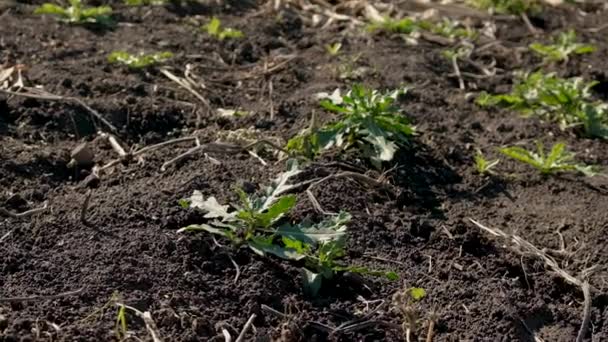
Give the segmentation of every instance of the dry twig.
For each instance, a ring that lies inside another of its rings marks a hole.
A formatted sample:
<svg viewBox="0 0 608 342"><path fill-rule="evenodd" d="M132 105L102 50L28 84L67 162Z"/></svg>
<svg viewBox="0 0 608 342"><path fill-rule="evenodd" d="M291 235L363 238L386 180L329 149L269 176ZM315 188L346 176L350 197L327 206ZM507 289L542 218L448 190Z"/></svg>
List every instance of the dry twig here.
<svg viewBox="0 0 608 342"><path fill-rule="evenodd" d="M20 218L30 216L41 212L46 210L48 207L48 203L44 202L42 207L32 209L19 213L15 213L4 208L0 208L0 214L1 214L14 218Z"/></svg>
<svg viewBox="0 0 608 342"><path fill-rule="evenodd" d="M236 342L242 342L244 339L247 332L252 325L255 318L256 318L256 314L252 314L246 323L239 335L235 341Z"/></svg>
<svg viewBox="0 0 608 342"><path fill-rule="evenodd" d="M143 312L131 306L126 305L121 303L116 303L117 306L121 306L132 311L139 317L143 320L147 330L151 337L154 342L160 342L164 341L160 338L160 335L157 327L151 316L150 312L148 311Z"/></svg>
<svg viewBox="0 0 608 342"><path fill-rule="evenodd" d="M36 295L24 297L0 298L0 303L8 303L23 302L43 300L57 299L62 297L71 296L79 294L84 291L85 287L79 289L71 291L61 293L53 295Z"/></svg>

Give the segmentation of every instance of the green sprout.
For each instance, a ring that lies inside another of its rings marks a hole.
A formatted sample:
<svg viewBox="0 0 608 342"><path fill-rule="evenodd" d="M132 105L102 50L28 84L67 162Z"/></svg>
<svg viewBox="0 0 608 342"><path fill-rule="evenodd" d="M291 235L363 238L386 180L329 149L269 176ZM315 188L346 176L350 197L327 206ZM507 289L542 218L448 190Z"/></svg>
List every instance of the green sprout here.
<svg viewBox="0 0 608 342"><path fill-rule="evenodd" d="M594 52L596 49L593 45L577 43L576 40L576 34L574 30L570 30L562 33L555 39L554 44L545 45L538 43L534 43L530 45L530 49L543 57L543 62L546 63L568 61L570 54L585 54Z"/></svg>
<svg viewBox="0 0 608 342"><path fill-rule="evenodd" d="M409 139L415 132L414 128L394 103L398 96L405 93L407 89L400 89L384 94L374 90L367 89L360 85L354 85L350 91L341 97L338 90L320 102L321 106L328 111L340 114L338 121L317 128L314 122L310 127L288 141L286 149L312 159L323 151L334 147L339 149L346 150L356 146L378 168L383 161L391 161L396 151L402 146L408 143Z"/></svg>
<svg viewBox="0 0 608 342"><path fill-rule="evenodd" d="M333 57L338 55L339 54L342 47L342 45L340 42L336 42L338 43L330 44L326 45L325 48L328 54Z"/></svg>
<svg viewBox="0 0 608 342"><path fill-rule="evenodd" d="M370 32L383 31L393 33L409 34L419 29L418 23L413 18L394 19L390 17L385 17L380 21L374 21L367 26L367 30Z"/></svg>
<svg viewBox="0 0 608 342"><path fill-rule="evenodd" d="M494 167L499 164L500 160L498 159L493 160L489 160L485 159L483 153L479 150L478 149L474 157L476 171L481 175L485 175L488 174L492 175L495 174L493 170Z"/></svg>
<svg viewBox="0 0 608 342"><path fill-rule="evenodd" d="M207 32L210 36L214 37L221 41L225 39L235 39L245 37L242 31L230 28L222 28L220 19L213 17L209 23L203 25L202 29Z"/></svg>
<svg viewBox="0 0 608 342"><path fill-rule="evenodd" d="M267 187L262 195L248 195L242 190L236 190L240 203L231 205L220 205L214 197L203 198L203 194L196 190L188 201L180 201L180 205L202 210L209 222L187 226L179 230L192 232L201 231L221 236L230 240L235 247L246 245L255 253L262 256L273 255L285 260L297 261L304 265L303 278L306 292L316 296L321 287L322 281L346 272L375 275L381 275L393 280L398 276L393 272L376 272L363 267L349 266L339 261L346 253L347 225L351 218L350 214L343 212L317 223L306 220L296 223L285 222L284 218L296 204L296 195L281 195L290 190L291 186L287 181L301 172L297 164L293 163L286 172L281 174Z"/></svg>
<svg viewBox="0 0 608 342"><path fill-rule="evenodd" d="M591 137L604 138L608 137L608 105L603 103L591 100L591 89L597 82L585 83L582 78L563 79L551 74L544 74L540 72L520 76L511 93L505 94L493 95L483 92L478 96L476 103L481 106L498 106L518 111L527 116L538 116L544 119L559 123L562 129L573 127L582 127L585 135Z"/></svg>
<svg viewBox="0 0 608 342"><path fill-rule="evenodd" d="M123 64L127 66L132 69L141 69L160 63L164 62L174 56L171 52L162 52L150 54L145 54L141 53L137 55L133 55L123 51L116 51L111 53L108 57L108 61L111 63L118 63Z"/></svg>
<svg viewBox="0 0 608 342"><path fill-rule="evenodd" d="M411 337L417 335L417 330L421 325L419 322L419 311L416 307L416 303L420 301L426 297L426 289L414 287L402 290L395 293L392 298L393 309L399 313L402 317L403 322L401 326L404 340L408 341L415 340Z"/></svg>
<svg viewBox="0 0 608 342"><path fill-rule="evenodd" d="M537 141L537 151L533 152L517 146L501 148L499 151L503 154L511 158L529 165L538 170L543 176L552 175L561 172L580 172L587 176L591 177L598 174L597 169L593 166L574 163L574 153L566 151L566 145L563 143L555 143L547 155L542 143Z"/></svg>
<svg viewBox="0 0 608 342"><path fill-rule="evenodd" d="M475 30L469 27L463 25L458 21L445 18L441 21L437 22L424 21L420 21L419 25L423 29L440 36L451 39L464 39L473 40L477 38L478 34Z"/></svg>
<svg viewBox="0 0 608 342"><path fill-rule="evenodd" d="M492 13L503 14L509 14L520 15L528 13L534 13L540 11L540 6L538 0L468 0L467 3L472 6L479 9L486 10Z"/></svg>
<svg viewBox="0 0 608 342"><path fill-rule="evenodd" d="M125 340L128 336L128 330L126 314L126 309L124 305L119 305L118 308L116 320L115 325L115 334L118 340L120 341Z"/></svg>
<svg viewBox="0 0 608 342"><path fill-rule="evenodd" d="M80 0L69 0L70 6L65 8L55 4L49 3L45 3L34 10L34 14L47 14L56 16L61 21L76 24L99 24L103 26L111 26L111 20L110 16L112 12L112 8L108 6L90 7L83 7Z"/></svg>

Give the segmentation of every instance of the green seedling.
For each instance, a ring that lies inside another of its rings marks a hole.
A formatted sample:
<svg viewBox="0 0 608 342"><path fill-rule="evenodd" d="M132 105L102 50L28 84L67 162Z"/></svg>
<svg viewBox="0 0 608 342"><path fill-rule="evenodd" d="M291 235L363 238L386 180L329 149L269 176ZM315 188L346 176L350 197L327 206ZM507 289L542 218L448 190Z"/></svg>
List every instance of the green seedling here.
<svg viewBox="0 0 608 342"><path fill-rule="evenodd" d="M580 172L587 176L591 177L598 174L596 167L574 163L574 153L566 151L566 145L563 143L555 143L547 155L541 142L537 142L537 149L536 153L517 146L501 148L499 151L503 154L511 158L529 165L535 168L544 176L553 175L562 172Z"/></svg>
<svg viewBox="0 0 608 342"><path fill-rule="evenodd" d="M116 51L111 53L108 57L108 61L111 63L119 63L127 66L132 69L141 69L145 68L164 62L173 57L173 54L170 52L162 52L150 54L145 54L141 53L137 55L133 55L123 51Z"/></svg>
<svg viewBox="0 0 608 342"><path fill-rule="evenodd" d="M486 10L492 13L520 15L528 13L534 13L540 11L541 8L538 0L468 0L467 3L472 6L479 9Z"/></svg>
<svg viewBox="0 0 608 342"><path fill-rule="evenodd" d="M474 158L476 171L481 175L488 175L488 174L492 175L496 173L493 170L494 167L499 164L500 160L499 159L491 160L487 160L479 149L477 151Z"/></svg>
<svg viewBox="0 0 608 342"><path fill-rule="evenodd" d="M415 307L415 304L421 300L426 296L426 291L422 288L417 288L415 287L399 291L393 295L393 307L402 317L403 322L402 325L403 336L406 341L411 341L413 336L417 335L419 315L418 311Z"/></svg>
<svg viewBox="0 0 608 342"><path fill-rule="evenodd" d="M554 44L545 45L538 43L534 43L530 45L530 49L543 57L543 63L548 63L568 61L570 54L585 54L594 52L596 49L593 45L578 43L576 41L576 34L574 30L570 30L562 33L555 39Z"/></svg>
<svg viewBox="0 0 608 342"><path fill-rule="evenodd" d="M206 32L211 36L216 38L220 41L226 39L236 39L244 37L244 35L242 31L230 28L222 28L220 19L213 17L209 23L203 25L202 30Z"/></svg>
<svg viewBox="0 0 608 342"><path fill-rule="evenodd" d="M55 4L49 3L45 3L34 10L34 14L47 14L56 16L61 21L76 24L97 24L105 26L111 26L111 20L110 16L112 12L112 8L108 6L90 7L83 7L81 0L69 0L70 6L65 8Z"/></svg>
<svg viewBox="0 0 608 342"><path fill-rule="evenodd" d="M330 148L338 148L344 150L356 147L375 165L379 167L382 161L391 161L398 149L408 143L409 139L415 132L414 128L394 103L398 96L405 94L406 89L400 89L384 94L374 90L367 89L360 85L354 85L351 91L342 96L338 90L319 103L327 111L339 114L339 119L335 122L327 124L320 128L316 128L314 124L310 127L288 141L286 150L311 158Z"/></svg>
<svg viewBox="0 0 608 342"><path fill-rule="evenodd" d="M166 4L170 1L168 0L124 0L124 3L129 6L161 6Z"/></svg>
<svg viewBox="0 0 608 342"><path fill-rule="evenodd" d="M453 39L462 39L473 40L477 38L478 34L475 30L467 26L463 26L460 22L446 18L442 19L444 20L438 22L422 21L419 22L419 26L423 29L437 35L442 36L446 38Z"/></svg>
<svg viewBox="0 0 608 342"><path fill-rule="evenodd" d="M513 88L512 92L508 94L492 95L483 92L478 96L476 103L481 106L498 106L518 111L527 116L538 116L543 119L559 123L562 129L573 127L582 127L585 134L590 137L608 138L608 105L603 103L591 100L591 89L597 82L586 83L580 78L563 79L551 74L544 74L540 72L523 75Z"/></svg>
<svg viewBox="0 0 608 342"><path fill-rule="evenodd" d="M395 19L389 17L385 17L380 21L375 21L368 25L367 26L367 30L370 32L383 31L391 33L409 34L420 29L419 25L415 20L411 18Z"/></svg>
<svg viewBox="0 0 608 342"><path fill-rule="evenodd" d="M128 330L126 314L126 309L124 305L119 305L115 324L115 334L118 340L121 341L125 340L128 336Z"/></svg>
<svg viewBox="0 0 608 342"><path fill-rule="evenodd" d="M330 44L326 45L325 48L327 52L330 56L337 56L340 52L342 45L340 42L336 42L338 43Z"/></svg>
<svg viewBox="0 0 608 342"><path fill-rule="evenodd" d="M178 231L202 231L218 235L228 239L236 247L246 245L255 253L262 256L273 255L282 259L297 262L303 265L303 278L305 290L312 295L317 294L324 279L329 279L344 272L349 272L362 274L383 275L390 279L394 279L398 276L393 272L376 272L363 267L354 267L341 263L340 259L346 255L345 245L347 233L347 225L351 218L350 214L344 212L317 223L306 220L296 223L285 222L283 219L296 204L296 197L292 195L280 195L291 189L289 179L302 172L294 162L287 172L281 174L267 187L262 195L249 195L241 190L237 190L240 203L231 205L220 205L214 197L210 197L205 200L200 192L196 191L188 201L180 201L180 205L203 210L208 223L192 225L183 228Z"/></svg>

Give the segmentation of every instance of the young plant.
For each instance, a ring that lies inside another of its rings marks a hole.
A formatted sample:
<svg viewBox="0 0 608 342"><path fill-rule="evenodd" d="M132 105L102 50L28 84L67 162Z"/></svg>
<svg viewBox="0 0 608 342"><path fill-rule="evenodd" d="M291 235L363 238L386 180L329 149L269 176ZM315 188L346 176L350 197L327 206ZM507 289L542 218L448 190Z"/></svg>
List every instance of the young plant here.
<svg viewBox="0 0 608 342"><path fill-rule="evenodd" d="M385 17L380 21L374 21L366 27L369 32L383 31L391 33L409 34L420 29L419 25L416 20L410 18L394 19L390 17Z"/></svg>
<svg viewBox="0 0 608 342"><path fill-rule="evenodd" d="M221 41L225 39L235 39L245 37L242 31L230 28L222 28L220 19L213 17L209 23L203 25L202 29L206 32L211 36L216 38Z"/></svg>
<svg viewBox="0 0 608 342"><path fill-rule="evenodd" d="M538 43L534 43L530 45L530 49L543 57L543 62L548 63L568 61L570 54L585 54L594 52L596 49L593 45L577 43L576 40L576 34L574 30L570 30L562 33L555 39L554 44L545 45Z"/></svg>
<svg viewBox="0 0 608 342"><path fill-rule="evenodd" d="M340 52L342 45L341 43L337 42L338 43L330 44L326 45L325 48L328 54L333 57L337 56Z"/></svg>
<svg viewBox="0 0 608 342"><path fill-rule="evenodd" d="M561 172L580 172L587 176L591 177L597 175L597 171L595 167L575 163L574 158L575 154L571 152L566 151L566 145L563 143L555 143L547 155L541 142L537 142L537 152L532 152L517 146L501 148L499 151L503 154L511 158L527 164L537 169L543 176L552 175Z"/></svg>
<svg viewBox="0 0 608 342"><path fill-rule="evenodd" d="M347 230L347 225L351 217L346 211L317 223L306 220L298 223L280 222L284 217L296 204L296 197L292 195L280 195L290 189L288 180L302 171L293 163L288 171L280 175L265 190L261 196L249 195L242 190L237 190L240 203L231 205L220 205L214 197L210 197L205 200L200 192L196 191L189 200L180 202L181 205L202 210L211 222L184 227L179 231L203 231L227 238L235 247L246 245L255 253L262 256L273 255L282 259L299 262L304 265L303 278L306 291L312 295L317 295L323 281L345 272L351 272L363 274L383 275L390 279L395 279L395 272L375 272L362 267L355 267L344 264L339 261L346 254L345 245ZM229 210L231 206L235 210Z"/></svg>
<svg viewBox="0 0 608 342"><path fill-rule="evenodd" d="M415 287L399 291L393 295L393 307L402 317L403 322L402 325L403 336L406 341L411 341L413 336L417 336L419 312L415 307L415 304L421 300L426 296L426 291L422 288L417 288Z"/></svg>
<svg viewBox="0 0 608 342"><path fill-rule="evenodd" d="M162 52L150 54L145 54L141 53L137 55L133 55L123 51L116 51L111 53L108 57L108 61L111 63L119 63L127 66L132 69L142 69L157 64L164 62L173 57L173 54L170 52Z"/></svg>
<svg viewBox="0 0 608 342"><path fill-rule="evenodd" d="M310 158L314 157L323 151L334 147L344 150L356 147L375 165L380 166L381 162L392 160L396 151L402 146L408 143L409 139L415 132L414 128L406 117L402 115L394 103L397 97L405 93L407 89L402 89L383 94L375 90L369 90L360 85L354 85L351 91L341 97L338 89L332 95L320 102L321 106L328 111L340 114L338 121L327 124L320 128L310 127L288 141L286 149Z"/></svg>
<svg viewBox="0 0 608 342"><path fill-rule="evenodd" d="M126 309L124 305L119 305L115 324L115 332L116 338L120 341L125 340L128 336L128 328L126 314Z"/></svg>
<svg viewBox="0 0 608 342"><path fill-rule="evenodd" d="M486 10L492 13L522 15L522 14L538 12L540 10L540 6L538 0L467 0L468 4L479 9Z"/></svg>
<svg viewBox="0 0 608 342"><path fill-rule="evenodd" d="M478 34L475 30L469 27L462 25L460 22L446 18L442 19L444 20L438 22L422 21L419 22L420 27L425 30L437 35L445 37L451 39L464 39L473 40L477 38Z"/></svg>
<svg viewBox="0 0 608 342"><path fill-rule="evenodd" d="M49 3L45 3L34 10L34 14L47 14L56 16L61 21L76 24L97 24L105 26L111 26L111 20L110 16L112 12L112 8L108 6L90 7L83 7L83 6L80 0L69 0L70 6L65 8L55 4Z"/></svg>
<svg viewBox="0 0 608 342"><path fill-rule="evenodd" d="M603 138L608 137L608 104L591 101L591 89L597 82L586 83L580 78L563 79L551 74L544 74L540 71L531 74L523 75L513 88L512 92L508 94L492 95L483 92L478 96L476 103L481 106L498 106L516 110L527 116L538 116L547 120L558 122L563 129L571 127L582 127L587 136Z"/></svg>
<svg viewBox="0 0 608 342"><path fill-rule="evenodd" d="M487 160L479 149L477 151L474 158L476 170L480 175L486 175L490 174L491 175L495 174L493 170L493 169L500 161L499 159L491 160Z"/></svg>

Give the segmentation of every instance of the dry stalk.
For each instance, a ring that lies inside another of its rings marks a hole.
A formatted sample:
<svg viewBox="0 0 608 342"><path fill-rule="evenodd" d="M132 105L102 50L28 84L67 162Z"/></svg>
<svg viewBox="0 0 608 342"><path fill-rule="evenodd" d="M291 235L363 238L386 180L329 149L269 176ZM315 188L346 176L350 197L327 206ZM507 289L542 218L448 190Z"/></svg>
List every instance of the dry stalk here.
<svg viewBox="0 0 608 342"><path fill-rule="evenodd" d="M239 335L235 341L236 342L242 342L244 339L247 332L252 325L255 318L256 318L256 314L252 314L246 323Z"/></svg>
<svg viewBox="0 0 608 342"><path fill-rule="evenodd" d="M60 298L68 296L71 296L79 294L84 291L85 287L79 289L71 291L61 293L53 295L37 295L22 297L0 298L0 303L8 303L23 302L43 300L47 300Z"/></svg>
<svg viewBox="0 0 608 342"><path fill-rule="evenodd" d="M143 312L133 307L120 303L116 303L117 306L126 308L132 311L139 317L143 320L147 330L151 337L154 342L161 342L163 341L160 336L158 329L149 311Z"/></svg>
<svg viewBox="0 0 608 342"><path fill-rule="evenodd" d="M583 342L586 335L591 318L591 303L592 299L590 291L590 286L588 282L584 281L582 285L582 289L584 296L584 300L583 317L581 325L575 342Z"/></svg>
<svg viewBox="0 0 608 342"><path fill-rule="evenodd" d="M18 218L27 217L41 212L46 210L48 207L48 203L44 202L42 207L32 209L19 213L15 213L4 208L0 208L0 214L1 214L14 218Z"/></svg>
<svg viewBox="0 0 608 342"><path fill-rule="evenodd" d="M80 215L80 220L82 224L89 227L90 223L87 219L87 214L89 207L91 198L93 193L92 189L89 189L85 195L85 200L84 200Z"/></svg>
<svg viewBox="0 0 608 342"><path fill-rule="evenodd" d="M594 288L585 280L583 281L571 275L564 270L560 268L556 261L541 250L527 241L516 235L506 233L499 229L487 227L472 219L468 219L474 224L481 229L497 237L501 237L511 242L521 250L516 249L516 251L532 254L542 259L549 268L563 278L567 282L578 287L582 290L584 297L583 319L575 342L582 342L587 332L591 317L591 290L598 291ZM594 266L582 272L584 278L596 267Z"/></svg>
<svg viewBox="0 0 608 342"><path fill-rule="evenodd" d="M228 154L236 154L244 152L248 152L252 148L264 144L289 155L287 151L273 142L266 140L258 140L258 141L245 145L230 144L226 143L215 142L204 144L194 147L164 163L161 167L161 172L166 171L169 166L182 160L198 152Z"/></svg>

